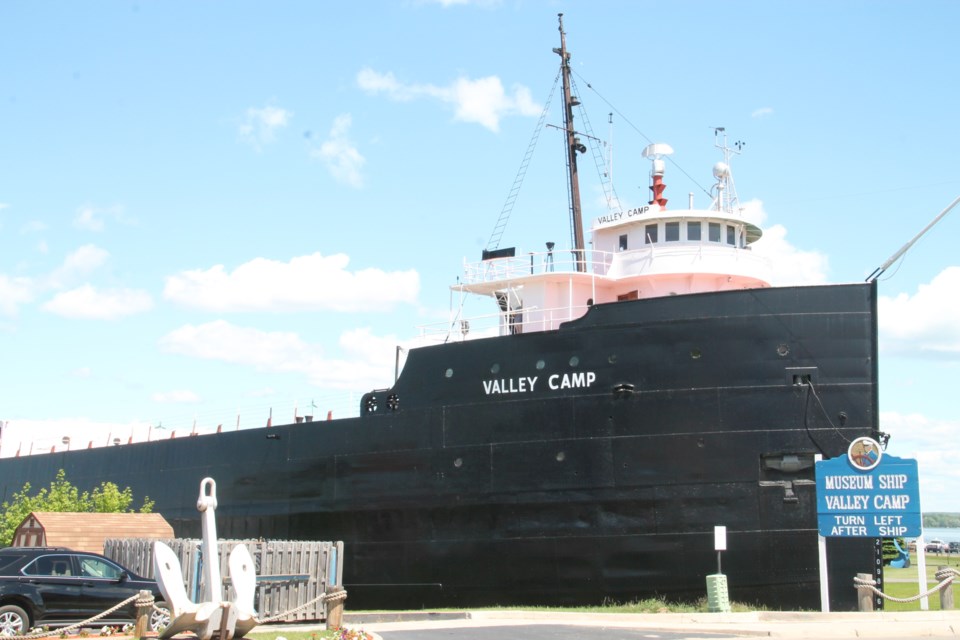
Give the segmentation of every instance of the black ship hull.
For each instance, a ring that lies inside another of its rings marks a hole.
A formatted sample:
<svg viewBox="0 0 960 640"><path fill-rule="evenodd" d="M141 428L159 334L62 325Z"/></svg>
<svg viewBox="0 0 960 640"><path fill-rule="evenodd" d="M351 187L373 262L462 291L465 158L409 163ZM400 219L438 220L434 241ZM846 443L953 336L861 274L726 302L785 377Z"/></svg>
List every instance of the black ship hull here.
<svg viewBox="0 0 960 640"><path fill-rule="evenodd" d="M872 284L743 290L604 304L555 331L474 340L412 350L395 387L365 395L361 417L1 460L0 485L5 501L26 482L45 487L62 467L73 484L87 490L107 479L151 499L180 536L199 536L200 521L195 507L200 479L213 476L218 486L218 532L221 538L317 539L345 541L344 581L353 608L602 603L660 595L673 599L695 599L705 594L705 576L717 571L713 526L727 526L728 548L722 559L732 599L786 609L820 608L813 455L840 456L854 437L878 434L876 290ZM856 609L853 575L874 570L874 540L830 540L832 610Z"/></svg>

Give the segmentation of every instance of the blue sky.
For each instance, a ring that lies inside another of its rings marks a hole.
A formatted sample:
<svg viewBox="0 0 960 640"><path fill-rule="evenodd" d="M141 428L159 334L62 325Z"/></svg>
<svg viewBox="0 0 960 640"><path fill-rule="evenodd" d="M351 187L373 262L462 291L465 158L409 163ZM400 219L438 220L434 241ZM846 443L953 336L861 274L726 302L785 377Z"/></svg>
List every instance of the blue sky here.
<svg viewBox="0 0 960 640"><path fill-rule="evenodd" d="M766 230L763 250L778 260L778 284L861 281L959 194L955 33L958 2L642 2L424 1L395 2L3 2L0 9L0 419L6 422L5 455L30 436L40 449L70 433L75 441L127 436L142 428L165 433L264 423L271 409L278 423L316 403L318 415L353 411L360 393L392 382L396 345L414 345L420 326L445 321L463 259L476 260L489 239L557 72L557 14L562 11L577 84L596 136L612 142L615 187L625 205L647 200L648 165L639 153L649 141L667 142L676 150L665 180L671 202L682 206L691 190L702 206L714 161L713 126L747 143L733 164L740 198ZM883 277L881 284L881 427L892 434L891 453L919 459L925 511L960 511L960 420L953 397L960 366L960 262L955 249L960 213L954 211ZM565 247L569 237L558 133L546 128L503 241L536 252L549 239ZM587 215L599 209L599 190L584 178ZM561 124L557 108L546 122Z"/></svg>

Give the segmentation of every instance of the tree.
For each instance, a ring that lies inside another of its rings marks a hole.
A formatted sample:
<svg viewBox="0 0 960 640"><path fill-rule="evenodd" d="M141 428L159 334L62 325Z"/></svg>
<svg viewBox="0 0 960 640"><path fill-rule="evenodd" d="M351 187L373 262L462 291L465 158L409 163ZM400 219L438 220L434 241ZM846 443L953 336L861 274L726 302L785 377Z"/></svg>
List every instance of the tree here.
<svg viewBox="0 0 960 640"><path fill-rule="evenodd" d="M26 482L20 492L14 493L10 501L0 505L0 545L7 546L12 543L15 530L31 512L81 512L114 513L134 512L130 507L133 502L132 490L128 487L121 490L112 482L103 482L90 493L86 492L82 493L66 479L65 472L62 468L48 488L43 488L35 495L31 495L31 484ZM146 496L138 512L147 513L152 511L154 503Z"/></svg>
<svg viewBox="0 0 960 640"><path fill-rule="evenodd" d="M907 551L908 547L904 538L900 537L895 539L891 538L882 538L882 556L884 565L889 565L891 561L897 560L902 558L902 554L900 550ZM909 566L909 556L906 564Z"/></svg>

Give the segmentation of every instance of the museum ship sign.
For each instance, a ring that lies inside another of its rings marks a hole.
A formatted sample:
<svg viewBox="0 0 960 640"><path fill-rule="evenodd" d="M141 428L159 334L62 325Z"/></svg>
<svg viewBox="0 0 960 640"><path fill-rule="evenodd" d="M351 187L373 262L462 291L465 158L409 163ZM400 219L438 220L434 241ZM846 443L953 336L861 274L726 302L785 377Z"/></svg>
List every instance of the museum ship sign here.
<svg viewBox="0 0 960 640"><path fill-rule="evenodd" d="M900 458L884 454L879 444L871 438L863 437L852 441L847 456L817 462L815 471L817 495L818 529L822 537L896 537L921 535L922 522L919 495L918 469L916 460Z"/></svg>

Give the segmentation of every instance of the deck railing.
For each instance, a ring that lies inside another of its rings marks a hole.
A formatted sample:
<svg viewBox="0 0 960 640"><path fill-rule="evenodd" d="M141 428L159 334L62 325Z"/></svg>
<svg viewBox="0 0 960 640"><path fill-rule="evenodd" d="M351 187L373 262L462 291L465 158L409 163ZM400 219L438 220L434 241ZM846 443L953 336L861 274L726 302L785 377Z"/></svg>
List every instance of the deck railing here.
<svg viewBox="0 0 960 640"><path fill-rule="evenodd" d="M560 273L573 273L577 271L577 260L572 251L533 252L506 258L501 258L464 264L463 283L467 285L500 280L507 280L532 275L555 272ZM612 261L614 253L586 250L582 261L586 266L586 274L602 275L606 273Z"/></svg>

